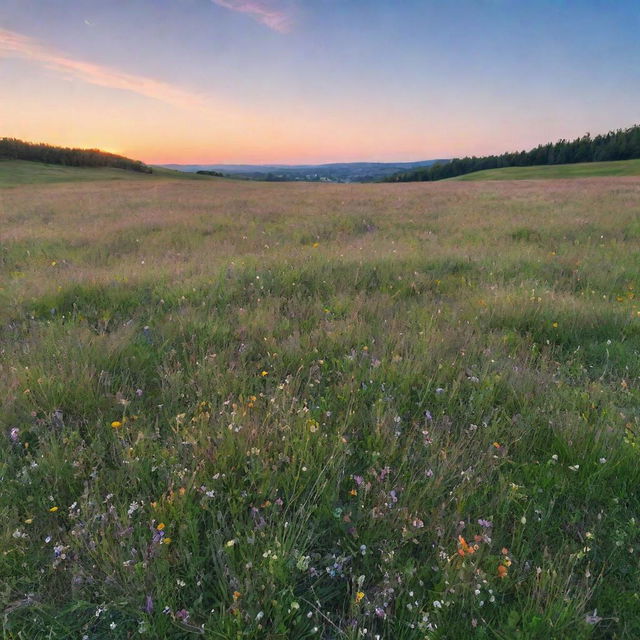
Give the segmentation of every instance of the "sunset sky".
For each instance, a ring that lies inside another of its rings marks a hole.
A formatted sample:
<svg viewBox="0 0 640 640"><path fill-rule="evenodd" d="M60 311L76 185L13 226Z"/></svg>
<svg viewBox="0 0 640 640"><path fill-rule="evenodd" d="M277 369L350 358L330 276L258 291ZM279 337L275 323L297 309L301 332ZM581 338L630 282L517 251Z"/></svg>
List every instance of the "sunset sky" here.
<svg viewBox="0 0 640 640"><path fill-rule="evenodd" d="M0 0L0 135L69 146L98 147L154 163L309 163L339 161L406 161L528 148L543 142L640 123L640 1L631 0Z"/></svg>

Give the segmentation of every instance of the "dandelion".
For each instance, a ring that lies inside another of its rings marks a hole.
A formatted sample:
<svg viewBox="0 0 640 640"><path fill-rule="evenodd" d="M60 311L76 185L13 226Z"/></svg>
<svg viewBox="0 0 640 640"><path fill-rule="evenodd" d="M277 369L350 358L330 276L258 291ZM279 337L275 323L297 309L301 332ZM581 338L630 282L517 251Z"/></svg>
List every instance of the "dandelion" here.
<svg viewBox="0 0 640 640"><path fill-rule="evenodd" d="M58 511L59 507L58 506L54 506L49 509L49 512L54 513Z"/></svg>
<svg viewBox="0 0 640 640"><path fill-rule="evenodd" d="M558 322L553 322L552 325L553 328L558 328L559 324Z"/></svg>
<svg viewBox="0 0 640 640"><path fill-rule="evenodd" d="M115 421L111 422L111 427L115 429L118 429L122 427L122 422L120 421Z"/></svg>
<svg viewBox="0 0 640 640"><path fill-rule="evenodd" d="M268 372L269 371L263 370L260 375L263 377L264 377L268 376Z"/></svg>
<svg viewBox="0 0 640 640"><path fill-rule="evenodd" d="M359 591L356 593L355 600L356 604L361 602L361 600L365 597L365 593L361 591Z"/></svg>
<svg viewBox="0 0 640 640"><path fill-rule="evenodd" d="M165 537L161 540L161 544L167 545L171 544L172 540L172 538L170 537Z"/></svg>

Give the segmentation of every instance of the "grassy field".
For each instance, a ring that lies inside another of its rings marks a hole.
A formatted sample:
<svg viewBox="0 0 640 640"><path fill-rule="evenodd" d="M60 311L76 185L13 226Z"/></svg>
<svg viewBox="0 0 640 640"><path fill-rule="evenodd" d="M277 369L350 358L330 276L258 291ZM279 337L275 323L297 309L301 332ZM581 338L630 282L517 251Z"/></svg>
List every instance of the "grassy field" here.
<svg viewBox="0 0 640 640"><path fill-rule="evenodd" d="M480 171L450 179L458 181L511 180L556 179L625 176L640 176L640 159L632 160L556 165L521 167L511 167Z"/></svg>
<svg viewBox="0 0 640 640"><path fill-rule="evenodd" d="M151 180L158 177L168 177L184 179L209 180L206 176L185 173L163 168L153 168L154 174L152 175L119 169L109 168L70 167L59 165L28 161L0 159L0 188L10 187L27 184L41 184L67 182L93 182L107 180Z"/></svg>
<svg viewBox="0 0 640 640"><path fill-rule="evenodd" d="M19 186L0 192L0 434L0 603L4 638L119 638L528 639L640 638L640 392L640 307L636 298L640 252L640 180L632 178L562 181L337 185L141 179Z"/></svg>

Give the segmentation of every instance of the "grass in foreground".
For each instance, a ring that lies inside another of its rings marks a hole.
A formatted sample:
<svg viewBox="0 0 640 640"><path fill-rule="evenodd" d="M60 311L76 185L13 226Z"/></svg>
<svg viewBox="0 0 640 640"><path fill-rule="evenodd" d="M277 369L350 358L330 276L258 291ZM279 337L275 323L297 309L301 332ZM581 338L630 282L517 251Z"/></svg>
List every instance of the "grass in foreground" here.
<svg viewBox="0 0 640 640"><path fill-rule="evenodd" d="M638 638L640 633L638 536L640 321L637 299L640 181L605 180L572 182L462 184L320 185L163 181L28 186L4 191L0 204L2 228L0 310L1 476L0 601L6 638L397 638Z"/></svg>
<svg viewBox="0 0 640 640"><path fill-rule="evenodd" d="M640 176L640 159L632 160L554 165L533 166L525 167L509 167L475 172L450 179L457 181L511 180L563 179L572 178L606 177L625 176Z"/></svg>

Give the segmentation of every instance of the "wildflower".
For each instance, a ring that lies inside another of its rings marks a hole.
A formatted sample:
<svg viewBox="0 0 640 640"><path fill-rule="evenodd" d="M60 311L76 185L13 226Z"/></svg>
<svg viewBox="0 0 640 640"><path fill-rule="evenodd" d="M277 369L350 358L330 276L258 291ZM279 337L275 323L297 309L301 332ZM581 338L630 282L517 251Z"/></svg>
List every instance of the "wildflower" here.
<svg viewBox="0 0 640 640"><path fill-rule="evenodd" d="M506 577L508 573L508 572L507 568L503 565L499 565L497 569L497 573L498 577L502 579Z"/></svg>
<svg viewBox="0 0 640 640"><path fill-rule="evenodd" d="M189 612L185 609L183 609L176 612L176 618L184 622L188 621L190 616Z"/></svg>
<svg viewBox="0 0 640 640"><path fill-rule="evenodd" d="M264 370L263 370L260 375L263 377L266 377L268 375L268 371Z"/></svg>
<svg viewBox="0 0 640 640"><path fill-rule="evenodd" d="M161 540L161 544L169 545L172 541L172 538L170 537L165 537Z"/></svg>
<svg viewBox="0 0 640 640"><path fill-rule="evenodd" d="M485 519L478 519L478 521L477 521L480 526L484 528L491 528L493 523Z"/></svg>
<svg viewBox="0 0 640 640"><path fill-rule="evenodd" d="M156 528L159 531L163 531L165 528L165 524L163 523L159 523Z"/></svg>
<svg viewBox="0 0 640 640"><path fill-rule="evenodd" d="M231 539L225 543L225 546L229 548L232 547L236 544L236 540L235 539Z"/></svg>
<svg viewBox="0 0 640 640"><path fill-rule="evenodd" d="M559 325L558 322L553 322L552 325L553 328L558 328Z"/></svg>
<svg viewBox="0 0 640 640"><path fill-rule="evenodd" d="M439 609L442 608L442 603L439 601L437 600L433 602L433 605L434 607Z"/></svg>
<svg viewBox="0 0 640 640"><path fill-rule="evenodd" d="M54 513L58 511L59 507L58 506L54 506L49 509L49 512Z"/></svg>
<svg viewBox="0 0 640 640"><path fill-rule="evenodd" d="M19 440L20 429L15 427L10 430L10 434L9 436L11 441L15 443L17 443Z"/></svg>
<svg viewBox="0 0 640 640"><path fill-rule="evenodd" d="M355 602L358 603L365 597L365 593L361 591L358 591L356 594L355 598Z"/></svg>
<svg viewBox="0 0 640 640"><path fill-rule="evenodd" d="M493 442L493 447L495 447L497 449L501 448L501 447L500 443L496 442Z"/></svg>
<svg viewBox="0 0 640 640"><path fill-rule="evenodd" d="M468 545L464 537L458 536L459 545L458 554L462 556L466 554L473 554L477 550L476 545L472 546Z"/></svg>
<svg viewBox="0 0 640 640"><path fill-rule="evenodd" d="M234 591L233 594L233 598L234 602L238 600L243 595L238 591Z"/></svg>
<svg viewBox="0 0 640 640"><path fill-rule="evenodd" d="M606 458L602 457L599 459L599 463L601 464L605 464L607 462Z"/></svg>
<svg viewBox="0 0 640 640"><path fill-rule="evenodd" d="M31 524L33 522L33 518L29 518L23 521L25 522L23 523L27 524Z"/></svg>
<svg viewBox="0 0 640 640"><path fill-rule="evenodd" d="M509 550L505 547L503 547L501 551L502 554L506 556L507 554L508 556Z"/></svg>
<svg viewBox="0 0 640 640"><path fill-rule="evenodd" d="M120 421L114 421L111 423L111 427L115 429L118 429L122 427L122 422Z"/></svg>
<svg viewBox="0 0 640 640"><path fill-rule="evenodd" d="M578 464L574 465L570 465L568 468L573 471L576 472L579 470L580 465Z"/></svg>
<svg viewBox="0 0 640 640"><path fill-rule="evenodd" d="M587 614L585 617L585 623L593 625L597 624L602 621L602 617L598 616L597 613L597 609L595 609L593 613L594 614Z"/></svg>
<svg viewBox="0 0 640 640"><path fill-rule="evenodd" d="M358 494L357 490L355 489L351 489L349 493L352 496L357 496Z"/></svg>
<svg viewBox="0 0 640 640"><path fill-rule="evenodd" d="M144 611L149 614L153 612L154 606L153 600L151 596L147 594L144 607Z"/></svg>

